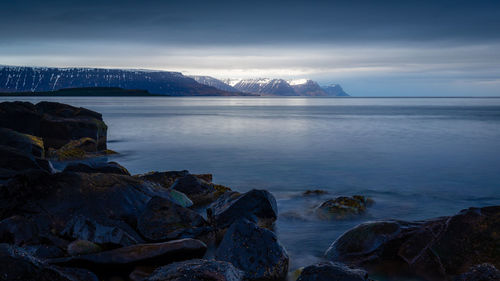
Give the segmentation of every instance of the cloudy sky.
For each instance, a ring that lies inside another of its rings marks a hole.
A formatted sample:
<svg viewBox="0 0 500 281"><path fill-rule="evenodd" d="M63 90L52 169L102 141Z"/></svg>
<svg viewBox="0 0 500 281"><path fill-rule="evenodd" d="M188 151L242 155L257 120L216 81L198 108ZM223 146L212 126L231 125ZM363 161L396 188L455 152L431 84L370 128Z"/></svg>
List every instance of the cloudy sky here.
<svg viewBox="0 0 500 281"><path fill-rule="evenodd" d="M347 1L271 1L211 1L207 0L155 1L102 0L98 1L0 0L0 64L9 65L106 67L117 68L142 68L180 71L186 74L209 75L220 78L271 77L290 78L311 78L323 84L339 83L351 94L357 96L469 95L473 96L500 95L500 0L402 1L351 0Z"/></svg>

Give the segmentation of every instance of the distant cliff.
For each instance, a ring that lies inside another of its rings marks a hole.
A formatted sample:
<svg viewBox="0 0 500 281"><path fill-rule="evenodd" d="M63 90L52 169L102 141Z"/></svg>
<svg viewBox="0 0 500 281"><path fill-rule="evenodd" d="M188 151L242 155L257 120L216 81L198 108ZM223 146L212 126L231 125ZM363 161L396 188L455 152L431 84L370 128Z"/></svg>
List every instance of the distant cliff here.
<svg viewBox="0 0 500 281"><path fill-rule="evenodd" d="M176 96L222 96L241 95L241 93L227 91L218 89L214 87L198 83L192 78L185 76L178 72L139 70L104 69L90 68L53 68L0 66L0 92L41 92L52 91L67 88L100 87L117 87L125 89L139 89L148 91L149 93L156 94Z"/></svg>

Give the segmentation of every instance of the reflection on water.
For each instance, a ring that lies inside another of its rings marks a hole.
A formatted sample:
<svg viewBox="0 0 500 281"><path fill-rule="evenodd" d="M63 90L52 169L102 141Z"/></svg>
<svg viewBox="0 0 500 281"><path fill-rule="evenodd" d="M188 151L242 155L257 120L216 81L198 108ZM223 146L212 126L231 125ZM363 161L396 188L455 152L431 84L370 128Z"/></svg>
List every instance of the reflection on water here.
<svg viewBox="0 0 500 281"><path fill-rule="evenodd" d="M216 98L43 98L91 108L102 113L109 128L109 147L122 153L115 158L134 174L154 170L189 170L196 173L213 173L215 181L242 191L257 188L269 189L277 198L281 215L277 225L277 232L292 258L291 268L312 263L320 258L331 242L350 227L367 220L394 218L412 220L452 214L466 207L500 204L500 99L428 98L333 99L329 98ZM354 221L324 222L307 217L308 210L322 200L333 196L361 194L374 198L376 203L365 216ZM298 194L307 189L326 189L331 194L322 198L301 198ZM305 215L305 220L289 214Z"/></svg>

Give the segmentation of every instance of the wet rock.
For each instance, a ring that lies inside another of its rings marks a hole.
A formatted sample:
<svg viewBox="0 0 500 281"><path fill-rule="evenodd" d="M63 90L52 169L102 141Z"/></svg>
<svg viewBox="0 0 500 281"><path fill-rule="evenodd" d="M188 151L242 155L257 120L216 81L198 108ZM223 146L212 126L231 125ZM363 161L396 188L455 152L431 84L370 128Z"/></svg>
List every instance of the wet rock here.
<svg viewBox="0 0 500 281"><path fill-rule="evenodd" d="M187 176L189 173L186 169L182 171L178 171L156 172L151 172L134 176L144 181L148 181L154 183L156 183L163 187L167 189L170 188L175 181L176 180L183 177Z"/></svg>
<svg viewBox="0 0 500 281"><path fill-rule="evenodd" d="M0 145L0 179L6 180L17 175L25 173L31 170L38 170L48 172L50 172L45 170L43 166L45 166L42 162L47 161L42 159L38 160L32 155L10 146Z"/></svg>
<svg viewBox="0 0 500 281"><path fill-rule="evenodd" d="M131 175L126 168L115 162L109 162L107 163L96 163L92 164L80 163L70 163L65 167L64 172L72 172L93 173L106 173L126 175Z"/></svg>
<svg viewBox="0 0 500 281"><path fill-rule="evenodd" d="M41 102L35 105L27 102L2 102L0 105L0 127L8 128L21 133L42 137L46 151L49 147L57 149L63 146L73 140L77 140L85 137L94 139L98 150L106 150L106 141L107 127L102 120L102 115L96 112L83 108L79 108L64 104L53 102Z"/></svg>
<svg viewBox="0 0 500 281"><path fill-rule="evenodd" d="M366 271L359 269L352 269L343 264L330 262L324 262L305 267L302 271L297 281L324 281L328 280L345 281L369 281L368 275Z"/></svg>
<svg viewBox="0 0 500 281"><path fill-rule="evenodd" d="M44 149L43 140L40 138L32 135L24 134L15 131L10 129L4 128L0 128L0 145L4 145L10 147L12 147L25 153L29 155L33 155L35 157L44 157L45 153Z"/></svg>
<svg viewBox="0 0 500 281"><path fill-rule="evenodd" d="M454 279L454 281L500 281L500 271L494 266L490 264L485 263L483 264L477 265L470 268L469 271L461 275Z"/></svg>
<svg viewBox="0 0 500 281"><path fill-rule="evenodd" d="M146 238L152 241L162 241L183 238L195 238L209 231L208 227L204 219L197 213L191 210L178 205L167 199L158 197L153 197L148 203L145 209L139 217L138 222L138 228L140 233Z"/></svg>
<svg viewBox="0 0 500 281"><path fill-rule="evenodd" d="M335 220L348 219L365 213L367 207L371 205L373 202L372 200L363 196L355 195L351 197L339 197L325 201L321 205L316 208L315 212L317 216L321 219L331 220L333 219Z"/></svg>
<svg viewBox="0 0 500 281"><path fill-rule="evenodd" d="M242 195L238 193L232 192L227 193L220 197L213 203L210 205L209 209L218 228L227 228L234 222L242 218L245 218L254 222L263 227L268 227L272 225L277 218L278 214L276 200L272 194L265 190L256 190L254 189Z"/></svg>
<svg viewBox="0 0 500 281"><path fill-rule="evenodd" d="M246 280L283 280L287 277L289 259L285 250L279 243L275 234L267 229L261 228L255 224L245 219L238 221L231 225L227 231L215 254L217 260L226 261L231 263L236 267L244 271Z"/></svg>
<svg viewBox="0 0 500 281"><path fill-rule="evenodd" d="M314 190L307 190L301 194L304 196L316 196L328 194L328 192L324 190L316 189Z"/></svg>
<svg viewBox="0 0 500 281"><path fill-rule="evenodd" d="M477 264L488 263L498 267L500 263L499 254L497 248L499 238L497 233L500 222L500 206L467 209L454 216L413 223L396 221L367 223L356 227L345 233L332 244L325 255L331 260L344 262L360 266L371 268L375 271L388 271L393 274L409 274L416 275L427 280L442 280L465 272L470 267Z"/></svg>
<svg viewBox="0 0 500 281"><path fill-rule="evenodd" d="M97 145L95 140L90 138L82 138L77 140L73 140L69 142L60 148L56 150L50 149L50 157L55 158L60 161L75 160L83 159L97 156Z"/></svg>
<svg viewBox="0 0 500 281"><path fill-rule="evenodd" d="M211 202L215 199L215 191L214 187L210 184L204 181L193 175L189 174L185 176L180 178L179 178L172 184L172 188L185 194L193 201L194 205L198 205Z"/></svg>
<svg viewBox="0 0 500 281"><path fill-rule="evenodd" d="M242 281L244 274L242 271L234 267L231 263L222 261L208 260L196 259L182 262L178 262L165 266L159 268L152 273L146 280L149 281L208 281L206 280L215 281Z"/></svg>
<svg viewBox="0 0 500 281"><path fill-rule="evenodd" d="M82 255L96 253L102 251L102 248L98 245L92 242L85 240L75 240L68 245L67 250L68 254L72 256L78 255Z"/></svg>
<svg viewBox="0 0 500 281"><path fill-rule="evenodd" d="M87 271L78 269L61 269L58 267L50 266L41 260L34 257L21 248L6 244L0 244L0 280L5 281L23 280L28 281L80 281L96 281L97 277L93 274Z"/></svg>
<svg viewBox="0 0 500 281"><path fill-rule="evenodd" d="M135 266L143 265L154 266L163 265L170 262L203 257L206 250L206 245L201 241L193 239L182 239L162 243L144 244L139 244L115 249L92 254L82 255L64 258L52 259L48 261L52 264L56 264L62 266L73 266L77 265L91 270L97 272L105 271L114 267L131 269Z"/></svg>

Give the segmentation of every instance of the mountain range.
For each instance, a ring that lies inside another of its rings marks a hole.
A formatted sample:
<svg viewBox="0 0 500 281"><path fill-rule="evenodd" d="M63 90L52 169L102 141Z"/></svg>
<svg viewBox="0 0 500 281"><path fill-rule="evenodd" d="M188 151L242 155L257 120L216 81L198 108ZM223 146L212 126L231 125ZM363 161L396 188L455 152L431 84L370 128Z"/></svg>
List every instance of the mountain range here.
<svg viewBox="0 0 500 281"><path fill-rule="evenodd" d="M108 69L90 68L64 68L32 67L0 66L0 92L20 93L25 92L53 92L61 89L74 88L107 87L131 90L145 90L152 94L176 96L231 96L254 95L285 96L348 96L339 85L333 85L321 88L315 81L305 79L291 80L265 78L253 79L231 79L221 80L208 76L186 76L179 72L147 70Z"/></svg>

